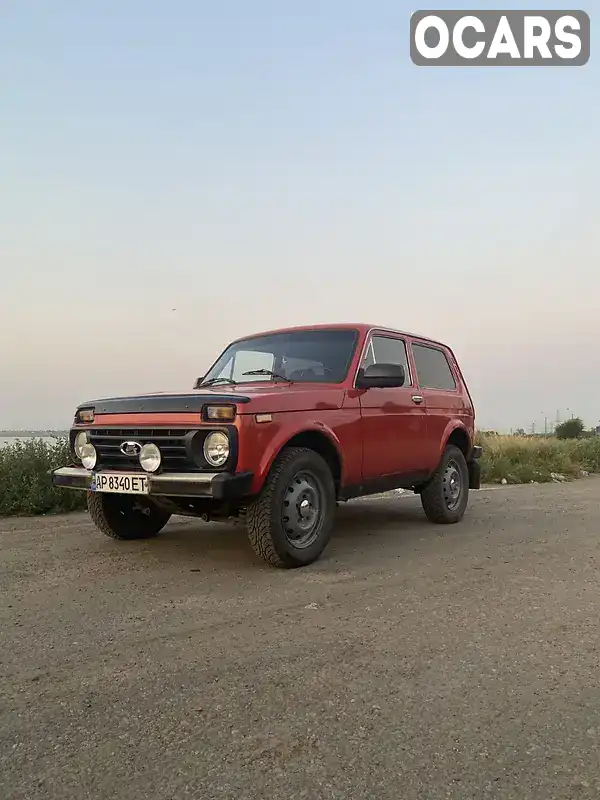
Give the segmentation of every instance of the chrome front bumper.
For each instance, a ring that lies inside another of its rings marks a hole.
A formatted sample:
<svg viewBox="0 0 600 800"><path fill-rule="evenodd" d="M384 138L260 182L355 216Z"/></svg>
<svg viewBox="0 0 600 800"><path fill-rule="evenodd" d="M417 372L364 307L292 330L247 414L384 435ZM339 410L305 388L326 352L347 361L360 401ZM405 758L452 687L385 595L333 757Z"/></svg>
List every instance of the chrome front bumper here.
<svg viewBox="0 0 600 800"><path fill-rule="evenodd" d="M249 493L252 480L252 473L237 474L212 472L210 473L173 473L159 474L143 473L148 480L148 495L160 496L206 497L223 500L241 497ZM56 469L51 472L53 486L91 491L92 473L83 467L67 466ZM127 474L120 471L102 470L103 474Z"/></svg>

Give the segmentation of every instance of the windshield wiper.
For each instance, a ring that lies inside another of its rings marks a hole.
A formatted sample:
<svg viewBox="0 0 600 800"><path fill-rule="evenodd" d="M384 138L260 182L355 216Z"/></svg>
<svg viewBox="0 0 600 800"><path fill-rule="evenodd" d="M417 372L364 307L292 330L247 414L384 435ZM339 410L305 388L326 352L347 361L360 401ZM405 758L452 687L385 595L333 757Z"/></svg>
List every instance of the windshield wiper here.
<svg viewBox="0 0 600 800"><path fill-rule="evenodd" d="M286 377L267 369L255 369L257 370L248 371L243 373L244 376L249 375L268 375L281 380L291 383L294 383L290 379Z"/></svg>
<svg viewBox="0 0 600 800"><path fill-rule="evenodd" d="M236 385L237 381L226 377L218 376L220 377L215 377L208 380L199 384L198 383L198 387L204 386L208 386L214 384L218 382L224 381L229 384Z"/></svg>

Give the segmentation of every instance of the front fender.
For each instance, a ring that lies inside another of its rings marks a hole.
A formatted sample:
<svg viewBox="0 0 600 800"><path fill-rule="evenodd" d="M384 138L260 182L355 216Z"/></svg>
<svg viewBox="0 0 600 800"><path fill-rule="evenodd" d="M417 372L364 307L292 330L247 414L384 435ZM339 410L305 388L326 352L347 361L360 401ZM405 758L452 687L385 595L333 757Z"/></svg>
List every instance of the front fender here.
<svg viewBox="0 0 600 800"><path fill-rule="evenodd" d="M340 462L342 477L344 469L343 449L339 438L333 429L322 422L313 420L314 421L305 421L301 424L290 425L283 423L265 445L258 462L258 467L254 473L252 492L259 492L263 485L276 458L283 448L296 438L304 434L318 434L325 437L336 450Z"/></svg>

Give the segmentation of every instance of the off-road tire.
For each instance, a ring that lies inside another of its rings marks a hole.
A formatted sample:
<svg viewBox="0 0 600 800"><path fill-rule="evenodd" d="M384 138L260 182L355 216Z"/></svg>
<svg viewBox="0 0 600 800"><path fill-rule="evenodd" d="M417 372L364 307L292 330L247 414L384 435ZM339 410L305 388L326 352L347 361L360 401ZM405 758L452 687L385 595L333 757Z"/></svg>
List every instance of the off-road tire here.
<svg viewBox="0 0 600 800"><path fill-rule="evenodd" d="M468 469L465 457L461 450L453 445L448 445L443 452L441 460L434 474L421 490L420 495L423 509L428 519L437 524L453 524L458 522L462 519L468 503L469 489L469 478ZM451 463L455 464L460 475L461 485L461 493L460 500L456 508L449 508L445 497L444 490L446 470Z"/></svg>
<svg viewBox="0 0 600 800"><path fill-rule="evenodd" d="M150 501L133 495L122 495L94 492L88 492L87 499L87 506L91 517L97 528L103 533L111 538L119 540L141 540L155 537L164 527L170 519L171 514L159 508ZM134 512L135 504L144 507L144 511ZM131 504L130 510L127 504Z"/></svg>
<svg viewBox="0 0 600 800"><path fill-rule="evenodd" d="M260 494L247 508L247 532L253 551L271 566L288 569L308 565L319 558L329 541L332 531L335 517L336 501L335 483L330 468L321 456L310 448L295 447L284 449L274 462ZM283 506L287 490L294 477L301 473L312 475L319 483L322 510L315 541L303 549L296 548L288 541L282 520Z"/></svg>

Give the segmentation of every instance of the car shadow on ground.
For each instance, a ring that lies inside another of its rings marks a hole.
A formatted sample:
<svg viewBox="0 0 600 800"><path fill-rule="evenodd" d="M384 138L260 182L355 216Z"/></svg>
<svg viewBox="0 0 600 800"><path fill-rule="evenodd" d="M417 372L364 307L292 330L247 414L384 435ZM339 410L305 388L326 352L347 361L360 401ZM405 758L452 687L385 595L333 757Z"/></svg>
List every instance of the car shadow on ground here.
<svg viewBox="0 0 600 800"><path fill-rule="evenodd" d="M428 523L418 503L394 498L383 501L363 501L338 507L333 535L324 553L316 564L326 567L329 562L336 562L337 566L352 554L383 548L389 549L391 555L400 554L405 548L412 549L416 541L439 535L439 527ZM192 570L196 564L201 565L203 571L211 569L233 571L262 565L269 569L252 551L243 524L215 523L204 523L197 519L176 517L172 520L158 538L146 544L153 556L166 564L184 563Z"/></svg>

